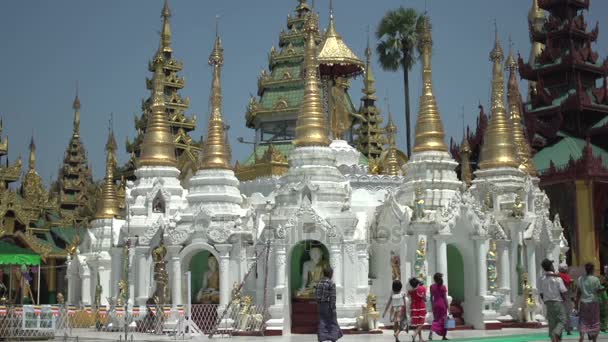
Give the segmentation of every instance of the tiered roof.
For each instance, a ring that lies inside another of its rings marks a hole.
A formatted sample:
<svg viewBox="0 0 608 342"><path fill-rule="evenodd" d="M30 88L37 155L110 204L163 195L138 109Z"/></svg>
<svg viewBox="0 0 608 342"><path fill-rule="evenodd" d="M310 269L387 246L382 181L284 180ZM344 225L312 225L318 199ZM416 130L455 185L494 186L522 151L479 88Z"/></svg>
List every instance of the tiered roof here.
<svg viewBox="0 0 608 342"><path fill-rule="evenodd" d="M22 165L21 156L16 160L13 165L9 165L8 154L9 151L8 136L2 137L3 123L2 119L0 119L0 191L7 189L9 184L18 180L21 174L21 169Z"/></svg>

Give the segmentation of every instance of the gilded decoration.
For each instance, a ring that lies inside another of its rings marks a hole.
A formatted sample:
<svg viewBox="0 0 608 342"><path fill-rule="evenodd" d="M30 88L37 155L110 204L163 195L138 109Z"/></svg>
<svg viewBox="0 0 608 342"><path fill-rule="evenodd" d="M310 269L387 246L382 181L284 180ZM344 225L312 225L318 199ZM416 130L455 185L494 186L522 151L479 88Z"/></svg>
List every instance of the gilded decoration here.
<svg viewBox="0 0 608 342"><path fill-rule="evenodd" d="M261 158L257 159L253 165L245 166L241 166L238 162L235 166L235 176L241 181L246 181L255 179L261 177L277 177L286 173L289 167L287 157L282 153L272 144L268 146L268 147Z"/></svg>

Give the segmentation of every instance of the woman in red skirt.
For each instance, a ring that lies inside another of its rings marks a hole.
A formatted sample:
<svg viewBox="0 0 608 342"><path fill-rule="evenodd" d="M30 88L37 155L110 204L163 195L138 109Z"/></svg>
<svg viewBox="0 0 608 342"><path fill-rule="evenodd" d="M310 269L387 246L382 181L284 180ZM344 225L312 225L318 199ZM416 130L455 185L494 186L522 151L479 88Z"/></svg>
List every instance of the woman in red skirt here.
<svg viewBox="0 0 608 342"><path fill-rule="evenodd" d="M409 295L411 299L410 312L411 322L410 326L415 329L414 334L412 338L414 342L417 335L420 342L423 342L422 335L422 329L425 323L426 317L426 289L422 283L422 282L415 278L411 278L409 282L411 289L409 291Z"/></svg>

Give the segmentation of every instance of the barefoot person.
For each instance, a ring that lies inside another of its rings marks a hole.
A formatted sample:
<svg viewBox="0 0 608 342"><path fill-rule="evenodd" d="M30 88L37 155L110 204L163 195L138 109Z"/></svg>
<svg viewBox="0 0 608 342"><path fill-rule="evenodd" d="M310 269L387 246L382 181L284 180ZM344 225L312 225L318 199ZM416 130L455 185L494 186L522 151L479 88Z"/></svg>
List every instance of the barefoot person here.
<svg viewBox="0 0 608 342"><path fill-rule="evenodd" d="M411 340L415 341L417 335L420 342L423 342L422 335L422 330L425 323L426 315L426 289L420 280L416 278L412 278L409 282L411 289L409 290L409 294L411 301L410 309L411 325L412 328L415 328L414 334Z"/></svg>
<svg viewBox="0 0 608 342"><path fill-rule="evenodd" d="M333 275L333 270L330 266L323 270L323 278L316 284L315 294L316 300L319 306L319 312L320 318L318 330L318 341L320 342L329 341L334 342L341 338L343 334L337 322L336 305L336 288L335 283L331 280Z"/></svg>
<svg viewBox="0 0 608 342"><path fill-rule="evenodd" d="M567 320L566 310L564 305L564 301L568 292L568 291L561 277L555 274L552 260L545 259L540 263L545 273L544 273L540 280L539 288L540 298L545 304L549 330L549 334L552 342L556 342L561 341L562 333L566 326Z"/></svg>
<svg viewBox="0 0 608 342"><path fill-rule="evenodd" d="M443 283L443 273L436 273L433 278L434 280L434 284L430 286L430 290L433 316L433 321L431 327L431 331L442 337L442 340L447 340L447 330L446 326L448 311L447 287Z"/></svg>
<svg viewBox="0 0 608 342"><path fill-rule="evenodd" d="M397 279L392 282L392 294L384 310L383 317L385 316L389 308L391 309L390 318L393 325L395 341L399 342L399 335L404 326L407 319L406 308L406 302L405 295L402 291L402 284L400 280Z"/></svg>

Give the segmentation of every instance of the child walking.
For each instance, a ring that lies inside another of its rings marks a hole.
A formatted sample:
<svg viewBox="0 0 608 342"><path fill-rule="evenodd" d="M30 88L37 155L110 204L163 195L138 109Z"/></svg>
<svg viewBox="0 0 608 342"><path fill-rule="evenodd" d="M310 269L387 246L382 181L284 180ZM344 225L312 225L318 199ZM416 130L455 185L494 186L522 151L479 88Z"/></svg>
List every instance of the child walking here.
<svg viewBox="0 0 608 342"><path fill-rule="evenodd" d="M394 280L392 284L392 294L384 310L383 317L385 316L389 308L391 309L390 317L393 324L395 341L400 342L399 338L398 338L401 331L405 326L407 332L407 324L406 301L405 294L401 291L403 286L400 280Z"/></svg>

